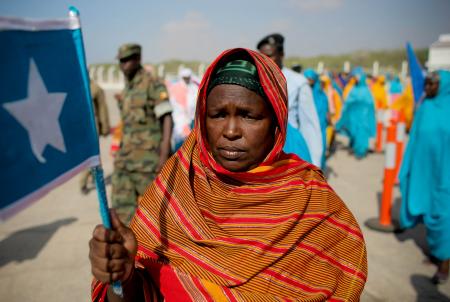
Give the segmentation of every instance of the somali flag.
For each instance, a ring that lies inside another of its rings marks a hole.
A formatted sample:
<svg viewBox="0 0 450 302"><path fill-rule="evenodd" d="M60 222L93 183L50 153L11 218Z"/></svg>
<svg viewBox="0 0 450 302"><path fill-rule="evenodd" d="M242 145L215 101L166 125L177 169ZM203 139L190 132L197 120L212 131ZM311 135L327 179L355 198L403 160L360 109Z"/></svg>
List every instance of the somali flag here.
<svg viewBox="0 0 450 302"><path fill-rule="evenodd" d="M89 80L85 60L79 17L73 14L66 19L59 20L37 21L23 19L0 17L0 130L0 147L0 221L7 218L37 199L52 189L88 167L99 165L99 148L89 88Z"/></svg>
<svg viewBox="0 0 450 302"><path fill-rule="evenodd" d="M406 48L411 79L412 83L414 99L416 105L421 98L424 91L424 83L425 79L424 75L424 71L419 61L416 56L412 47L410 43L406 43Z"/></svg>

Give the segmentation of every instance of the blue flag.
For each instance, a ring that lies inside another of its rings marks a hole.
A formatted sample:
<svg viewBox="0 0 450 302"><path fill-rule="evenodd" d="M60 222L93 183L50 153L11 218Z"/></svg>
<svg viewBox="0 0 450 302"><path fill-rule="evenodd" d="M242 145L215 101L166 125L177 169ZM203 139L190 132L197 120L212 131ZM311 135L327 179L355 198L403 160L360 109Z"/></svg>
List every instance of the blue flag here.
<svg viewBox="0 0 450 302"><path fill-rule="evenodd" d="M99 148L89 88L89 81L84 54L79 18L73 15L64 20L34 21L24 19L0 17L0 103L0 168L0 220L5 219L40 197L56 186L64 182L82 170L99 164Z"/></svg>
<svg viewBox="0 0 450 302"><path fill-rule="evenodd" d="M414 52L413 48L409 42L406 43L406 48L411 79L413 88L414 100L416 104L421 98L424 91L424 82L425 78L424 75L424 71Z"/></svg>

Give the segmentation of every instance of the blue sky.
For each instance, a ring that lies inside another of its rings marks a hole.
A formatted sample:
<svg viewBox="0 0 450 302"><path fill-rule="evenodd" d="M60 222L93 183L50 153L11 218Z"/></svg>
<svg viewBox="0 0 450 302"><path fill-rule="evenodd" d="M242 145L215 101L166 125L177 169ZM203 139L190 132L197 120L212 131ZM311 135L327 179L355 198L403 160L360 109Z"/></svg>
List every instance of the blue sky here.
<svg viewBox="0 0 450 302"><path fill-rule="evenodd" d="M59 18L66 17L70 4L80 9L88 63L113 62L118 48L124 42L136 42L144 45L143 58L145 62L156 62L173 58L188 60L192 59L210 61L223 50L232 47L243 47L254 48L259 39L272 32L280 32L286 37L285 48L286 56L311 56L321 54L338 54L356 50L387 49L399 48L404 46L405 41L410 41L415 48L428 46L437 39L440 33L450 33L450 0L271 0L229 0L225 1L203 0L126 0L0 0L0 15L26 17L38 19Z"/></svg>

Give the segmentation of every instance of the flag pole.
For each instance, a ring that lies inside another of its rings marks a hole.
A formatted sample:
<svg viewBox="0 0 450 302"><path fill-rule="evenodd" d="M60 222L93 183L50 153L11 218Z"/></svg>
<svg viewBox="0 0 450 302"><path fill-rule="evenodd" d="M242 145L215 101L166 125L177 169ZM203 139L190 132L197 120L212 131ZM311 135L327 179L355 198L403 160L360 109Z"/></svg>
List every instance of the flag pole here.
<svg viewBox="0 0 450 302"><path fill-rule="evenodd" d="M406 44L406 50L412 86L413 90L413 94L415 106L419 106L418 105L422 98L424 93L424 83L425 79L424 72L420 63L416 55L415 54L411 44L408 41Z"/></svg>
<svg viewBox="0 0 450 302"><path fill-rule="evenodd" d="M91 168L91 172L95 181L99 204L101 218L103 224L105 228L110 229L112 228L111 219L109 214L109 210L105 186L103 170L100 161L100 164ZM84 45L82 37L80 33L81 50L83 58L84 64L82 67L82 71L84 74L84 78L88 81L89 77L85 63ZM112 283L113 291L117 296L123 297L123 290L120 281L115 281ZM79 22L80 14L77 8L70 6L69 9L69 16L72 18L77 18ZM87 98L92 104L92 99L90 91L89 82L87 81L86 85L88 92ZM93 117L91 111L91 119ZM79 31L81 32L81 25ZM94 129L96 131L95 126Z"/></svg>

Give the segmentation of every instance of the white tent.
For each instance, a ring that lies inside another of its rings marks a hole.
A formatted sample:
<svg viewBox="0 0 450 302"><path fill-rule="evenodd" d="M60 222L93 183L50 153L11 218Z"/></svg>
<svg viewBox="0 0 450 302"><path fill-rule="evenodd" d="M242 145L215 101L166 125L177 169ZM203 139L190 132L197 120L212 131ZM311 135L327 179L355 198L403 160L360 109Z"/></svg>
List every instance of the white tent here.
<svg viewBox="0 0 450 302"><path fill-rule="evenodd" d="M443 34L439 36L439 40L435 42L430 46L428 60L427 64L428 70L433 71L433 70L442 69L450 70L450 34Z"/></svg>

